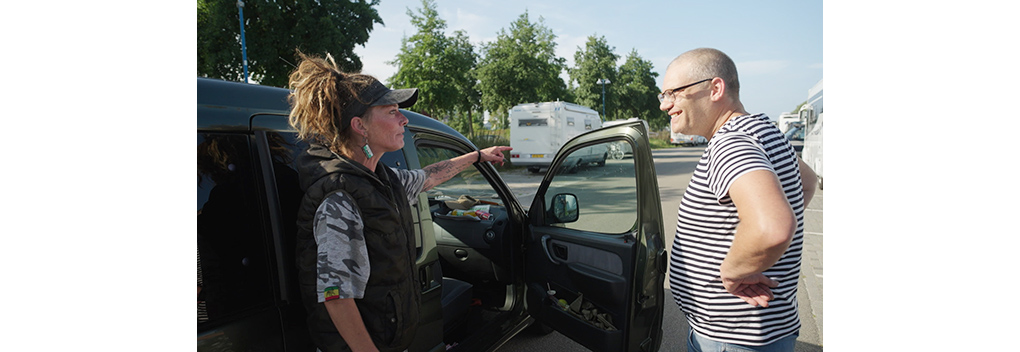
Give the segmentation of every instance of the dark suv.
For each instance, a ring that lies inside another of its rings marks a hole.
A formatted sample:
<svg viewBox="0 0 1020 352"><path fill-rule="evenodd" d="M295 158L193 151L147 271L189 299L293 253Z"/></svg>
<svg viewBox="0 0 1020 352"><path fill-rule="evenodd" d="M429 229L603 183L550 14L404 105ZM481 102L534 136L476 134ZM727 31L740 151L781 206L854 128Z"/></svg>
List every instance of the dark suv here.
<svg viewBox="0 0 1020 352"><path fill-rule="evenodd" d="M639 121L593 131L574 138L561 148L530 205L521 205L494 167L481 163L421 195L414 210L422 295L421 321L411 351L493 351L529 325L553 329L594 351L656 351L660 346L666 254L658 190L646 129ZM198 78L198 177L197 196L198 218L198 349L212 351L313 351L297 287L295 261L296 208L301 197L294 160L305 145L288 124L287 89ZM408 111L401 111L409 119L403 150L385 154L382 162L389 167L415 169L477 149L467 138L439 121ZM605 166L566 170L560 166L572 154L605 147L610 143L628 143L635 153L632 159L607 160ZM446 202L467 194L480 201L470 214L450 208Z"/></svg>

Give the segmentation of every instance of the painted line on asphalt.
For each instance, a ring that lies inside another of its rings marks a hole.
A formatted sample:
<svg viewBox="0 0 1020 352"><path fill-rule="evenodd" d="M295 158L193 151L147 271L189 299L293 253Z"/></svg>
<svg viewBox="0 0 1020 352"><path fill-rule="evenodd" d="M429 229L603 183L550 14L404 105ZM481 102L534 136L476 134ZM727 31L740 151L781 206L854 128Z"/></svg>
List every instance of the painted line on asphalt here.
<svg viewBox="0 0 1020 352"><path fill-rule="evenodd" d="M824 235L820 232L809 232L805 231L804 234L816 235L820 236Z"/></svg>

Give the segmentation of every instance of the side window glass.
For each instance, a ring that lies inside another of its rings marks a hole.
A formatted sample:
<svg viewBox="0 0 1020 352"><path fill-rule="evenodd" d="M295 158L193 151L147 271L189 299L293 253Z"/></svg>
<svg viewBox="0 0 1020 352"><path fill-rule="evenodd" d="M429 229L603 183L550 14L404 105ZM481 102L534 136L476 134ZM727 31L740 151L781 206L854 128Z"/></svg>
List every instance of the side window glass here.
<svg viewBox="0 0 1020 352"><path fill-rule="evenodd" d="M469 167L448 181L434 187L428 191L429 200L455 200L464 195L471 196L478 200L485 200L499 203L499 196L476 167ZM463 153L440 147L423 145L417 147L420 164L423 168L429 165L462 155Z"/></svg>
<svg viewBox="0 0 1020 352"><path fill-rule="evenodd" d="M608 141L603 143L581 148L570 153L562 164L556 171L544 196L546 225L555 225L578 230L612 234L617 234L629 231L635 226L637 219L637 202L635 166L633 158L614 159L607 157L611 146L621 141Z"/></svg>
<svg viewBox="0 0 1020 352"><path fill-rule="evenodd" d="M198 178L197 191L198 323L212 322L272 300L272 288L269 278L269 268L265 238L266 230L260 214L258 194L263 191L257 186L255 171L257 164L253 162L247 136L226 134L198 134L197 161Z"/></svg>
<svg viewBox="0 0 1020 352"><path fill-rule="evenodd" d="M296 233L296 217L299 203L304 194L300 188L297 167L297 160L300 153L307 149L308 143L298 139L296 132L281 133L277 132L267 132L266 136L269 147L281 210L284 217L283 222L286 232L283 238L293 238Z"/></svg>

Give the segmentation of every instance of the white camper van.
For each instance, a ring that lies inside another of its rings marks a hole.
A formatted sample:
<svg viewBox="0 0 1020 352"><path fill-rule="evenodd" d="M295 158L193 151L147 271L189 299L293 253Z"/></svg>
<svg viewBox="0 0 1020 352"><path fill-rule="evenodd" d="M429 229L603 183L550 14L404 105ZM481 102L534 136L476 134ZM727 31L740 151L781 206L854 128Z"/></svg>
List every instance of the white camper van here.
<svg viewBox="0 0 1020 352"><path fill-rule="evenodd" d="M538 172L541 167L548 167L556 153L567 141L579 135L602 127L602 120L595 110L576 104L559 101L555 102L531 103L517 105L510 109L509 116L510 131L511 161L515 166L526 166L530 172ZM586 153L578 153L578 158L570 163L572 168L592 163L603 166L609 153L604 144L590 148Z"/></svg>
<svg viewBox="0 0 1020 352"><path fill-rule="evenodd" d="M803 106L799 112L799 114L806 127L805 140L802 154L804 162L814 170L818 177L818 187L822 190L823 180L822 146L823 142L823 84L821 79L818 83L808 91L808 103Z"/></svg>

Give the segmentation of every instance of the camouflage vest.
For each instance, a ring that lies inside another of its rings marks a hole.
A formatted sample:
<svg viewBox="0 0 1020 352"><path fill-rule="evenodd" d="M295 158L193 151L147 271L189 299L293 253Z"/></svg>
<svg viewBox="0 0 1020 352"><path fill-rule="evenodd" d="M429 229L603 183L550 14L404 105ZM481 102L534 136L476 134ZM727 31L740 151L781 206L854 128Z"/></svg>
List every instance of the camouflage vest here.
<svg viewBox="0 0 1020 352"><path fill-rule="evenodd" d="M301 296L309 315L308 320L313 339L322 351L348 350L347 345L339 335L323 304L317 302L316 273L317 248L312 231L312 224L317 208L328 195L342 191L351 197L360 209L371 269L364 298L355 300L369 334L380 351L403 351L411 344L417 327L421 294L415 267L416 250L411 209L397 175L387 166L379 164L375 173L355 162L336 156L323 147L314 144L298 158L302 187L305 191L298 213L297 253Z"/></svg>

